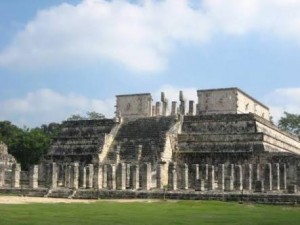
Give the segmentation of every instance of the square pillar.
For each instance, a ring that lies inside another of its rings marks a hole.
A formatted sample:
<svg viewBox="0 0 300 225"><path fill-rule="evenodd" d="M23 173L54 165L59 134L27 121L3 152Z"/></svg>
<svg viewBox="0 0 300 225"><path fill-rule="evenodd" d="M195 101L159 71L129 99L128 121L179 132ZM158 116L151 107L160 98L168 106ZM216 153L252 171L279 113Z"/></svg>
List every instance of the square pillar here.
<svg viewBox="0 0 300 225"><path fill-rule="evenodd" d="M4 186L5 184L5 170L3 166L0 166L0 187Z"/></svg>
<svg viewBox="0 0 300 225"><path fill-rule="evenodd" d="M159 162L157 168L157 172L156 176L157 180L157 188L159 189L163 189L165 184L167 184L166 179L166 162Z"/></svg>
<svg viewBox="0 0 300 225"><path fill-rule="evenodd" d="M225 179L225 191L228 192L233 191L234 189L233 178L230 176L226 176Z"/></svg>
<svg viewBox="0 0 300 225"><path fill-rule="evenodd" d="M235 175L234 184L234 188L239 191L243 190L243 179L242 166L240 165L235 165Z"/></svg>
<svg viewBox="0 0 300 225"><path fill-rule="evenodd" d="M119 190L126 190L126 164L124 163L119 163L117 167L116 176L116 188Z"/></svg>
<svg viewBox="0 0 300 225"><path fill-rule="evenodd" d="M156 113L155 111L156 116L160 116L161 115L161 111L160 113L161 109L160 110L161 106L161 103L160 102L156 102Z"/></svg>
<svg viewBox="0 0 300 225"><path fill-rule="evenodd" d="M273 190L280 190L280 170L279 163L275 163L274 165L273 163L273 183L272 187L273 185Z"/></svg>
<svg viewBox="0 0 300 225"><path fill-rule="evenodd" d="M150 190L151 188L152 183L151 180L152 182L151 169L151 163L144 163L142 167L142 189L145 190Z"/></svg>
<svg viewBox="0 0 300 225"><path fill-rule="evenodd" d="M130 167L132 166L128 163L126 163L126 188L130 188L131 187L130 182L130 176L131 178L130 174L130 170L131 172Z"/></svg>
<svg viewBox="0 0 300 225"><path fill-rule="evenodd" d="M110 190L115 190L116 188L116 165L114 164L110 164L106 165L108 166L108 173L107 177L108 187Z"/></svg>
<svg viewBox="0 0 300 225"><path fill-rule="evenodd" d="M177 113L177 102L176 101L172 101L171 106L171 115L176 115Z"/></svg>
<svg viewBox="0 0 300 225"><path fill-rule="evenodd" d="M104 164L106 165L103 165L103 183L102 187L106 189L107 187L108 189L108 165Z"/></svg>
<svg viewBox="0 0 300 225"><path fill-rule="evenodd" d="M78 189L79 185L79 163L73 163L71 166L71 188L76 189Z"/></svg>
<svg viewBox="0 0 300 225"><path fill-rule="evenodd" d="M99 165L95 165L94 170L94 175L93 184L94 188L98 190L101 189L102 189L103 185L103 174L102 165L98 164Z"/></svg>
<svg viewBox="0 0 300 225"><path fill-rule="evenodd" d="M79 172L79 184L80 188L84 188L85 190L86 186L86 168L83 164L81 167L80 165Z"/></svg>
<svg viewBox="0 0 300 225"><path fill-rule="evenodd" d="M132 185L132 189L135 190L139 189L140 188L139 177L139 165L135 164L137 165L132 165L131 168Z"/></svg>
<svg viewBox="0 0 300 225"><path fill-rule="evenodd" d="M11 178L12 183L12 185L11 183L12 188L19 188L20 186L20 176L21 168L20 164L16 163L12 165L12 180Z"/></svg>
<svg viewBox="0 0 300 225"><path fill-rule="evenodd" d="M169 164L168 175L168 185L170 190L177 190L177 170L176 172L177 168L176 169L177 165L176 163L175 163L171 163Z"/></svg>
<svg viewBox="0 0 300 225"><path fill-rule="evenodd" d="M195 101L191 100L189 102L189 113L187 114L192 115L194 114L194 102Z"/></svg>
<svg viewBox="0 0 300 225"><path fill-rule="evenodd" d="M71 183L71 167L70 165L66 165L62 168L64 168L64 187L68 187L66 188L70 187Z"/></svg>
<svg viewBox="0 0 300 225"><path fill-rule="evenodd" d="M255 182L255 192L263 192L264 190L264 181L262 180L258 180L256 181Z"/></svg>
<svg viewBox="0 0 300 225"><path fill-rule="evenodd" d="M287 173L286 164L281 164L280 167L280 189L282 190L286 190L287 188Z"/></svg>
<svg viewBox="0 0 300 225"><path fill-rule="evenodd" d="M192 180L191 178L192 181L191 186L192 184L192 188L196 189L196 183L198 179L199 181L200 177L199 168L199 164L193 164L192 167L192 172L191 170L192 174L191 172L192 176Z"/></svg>
<svg viewBox="0 0 300 225"><path fill-rule="evenodd" d="M30 167L29 174L29 187L34 189L38 188L38 169L39 169L38 165L34 165Z"/></svg>
<svg viewBox="0 0 300 225"><path fill-rule="evenodd" d="M265 190L270 191L272 191L272 177L273 179L272 172L272 168L271 163L267 163L266 165L265 163L264 174L264 184Z"/></svg>
<svg viewBox="0 0 300 225"><path fill-rule="evenodd" d="M93 182L94 172L94 168L93 164L88 164L86 168L86 188L90 189L93 188Z"/></svg>
<svg viewBox="0 0 300 225"><path fill-rule="evenodd" d="M57 188L57 180L58 176L57 171L58 173L57 168L57 164L53 162L48 165L48 184L50 188Z"/></svg>
<svg viewBox="0 0 300 225"><path fill-rule="evenodd" d="M215 170L213 165L211 165L209 166L208 175L208 190L215 190Z"/></svg>
<svg viewBox="0 0 300 225"><path fill-rule="evenodd" d="M225 187L225 166L224 164L220 164L218 167L218 189L222 191L224 191Z"/></svg>
<svg viewBox="0 0 300 225"><path fill-rule="evenodd" d="M244 169L244 174L243 185L243 189L250 191L252 190L253 174L253 168L252 164L245 164Z"/></svg>
<svg viewBox="0 0 300 225"><path fill-rule="evenodd" d="M202 164L200 168L200 171L201 179L208 180L208 171L209 165L207 164Z"/></svg>

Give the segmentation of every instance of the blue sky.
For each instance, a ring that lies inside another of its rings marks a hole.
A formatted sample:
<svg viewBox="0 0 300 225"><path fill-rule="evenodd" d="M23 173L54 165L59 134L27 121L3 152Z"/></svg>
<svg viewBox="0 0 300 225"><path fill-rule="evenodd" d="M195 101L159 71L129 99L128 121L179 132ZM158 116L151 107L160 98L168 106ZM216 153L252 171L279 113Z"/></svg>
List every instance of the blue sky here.
<svg viewBox="0 0 300 225"><path fill-rule="evenodd" d="M165 91L168 98L177 100L179 90L183 90L188 99L196 99L196 90L208 88L238 87L269 106L275 119L279 118L284 110L294 113L300 113L300 1L296 0L192 0L131 1L77 0L29 0L23 1L17 0L2 1L0 5L0 120L9 120L20 126L36 126L53 121L59 122L76 113L83 114L88 111L96 111L104 113L108 118L113 116L116 94L151 92L155 100L159 100L159 91Z"/></svg>

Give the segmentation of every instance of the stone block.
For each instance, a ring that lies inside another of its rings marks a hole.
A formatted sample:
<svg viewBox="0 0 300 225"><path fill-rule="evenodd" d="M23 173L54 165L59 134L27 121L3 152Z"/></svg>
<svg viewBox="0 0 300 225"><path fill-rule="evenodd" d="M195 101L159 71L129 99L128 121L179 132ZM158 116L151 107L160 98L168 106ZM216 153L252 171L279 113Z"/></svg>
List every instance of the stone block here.
<svg viewBox="0 0 300 225"><path fill-rule="evenodd" d="M29 174L29 187L34 189L38 188L38 169L39 169L38 165L34 165L30 167Z"/></svg>

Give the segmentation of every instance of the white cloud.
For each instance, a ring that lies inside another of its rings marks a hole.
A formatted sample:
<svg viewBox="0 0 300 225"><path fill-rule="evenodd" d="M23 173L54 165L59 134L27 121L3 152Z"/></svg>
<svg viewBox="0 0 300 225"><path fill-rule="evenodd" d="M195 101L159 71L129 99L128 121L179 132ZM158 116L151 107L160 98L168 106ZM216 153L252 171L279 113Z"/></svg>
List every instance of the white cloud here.
<svg viewBox="0 0 300 225"><path fill-rule="evenodd" d="M300 0L204 0L200 1L190 0L140 0L138 4L134 4L127 1L115 0L110 1L100 0L84 0L77 5L63 4L39 11L34 19L26 24L24 29L15 36L10 45L0 53L0 66L25 69L40 68L62 65L86 64L104 62L111 62L122 65L131 70L141 72L152 72L162 70L167 67L169 53L179 44L201 44L209 40L212 36L221 35L246 35L253 32L269 37L275 36L300 43Z"/></svg>
<svg viewBox="0 0 300 225"><path fill-rule="evenodd" d="M73 114L79 114L84 115L88 111L94 111L102 113L108 117L112 117L113 113L114 99L108 99L104 100L92 99L79 95L71 93L65 95L54 91L50 89L41 89L34 92L27 93L25 97L11 99L0 101L1 108L0 109L0 120L9 120L21 126L25 125L28 126L38 126L43 123L58 122L64 120Z"/></svg>
<svg viewBox="0 0 300 225"><path fill-rule="evenodd" d="M277 89L265 97L265 101L270 107L271 113L274 118L275 123L276 122L283 116L283 112L286 111L290 113L300 114L300 88L279 88L281 89Z"/></svg>

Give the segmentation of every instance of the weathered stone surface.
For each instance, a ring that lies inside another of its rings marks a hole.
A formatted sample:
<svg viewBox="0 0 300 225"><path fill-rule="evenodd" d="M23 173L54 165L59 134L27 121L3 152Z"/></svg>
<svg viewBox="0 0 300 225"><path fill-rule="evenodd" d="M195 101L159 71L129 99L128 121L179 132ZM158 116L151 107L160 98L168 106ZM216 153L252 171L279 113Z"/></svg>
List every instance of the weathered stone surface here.
<svg viewBox="0 0 300 225"><path fill-rule="evenodd" d="M34 189L38 188L38 169L39 169L38 165L34 165L30 167L29 174L29 187Z"/></svg>
<svg viewBox="0 0 300 225"><path fill-rule="evenodd" d="M177 165L176 163L173 163L169 164L168 181L168 185L170 190L177 190Z"/></svg>
<svg viewBox="0 0 300 225"><path fill-rule="evenodd" d="M141 173L142 181L142 189L145 190L150 190L151 188L152 183L151 170L151 163L144 163L142 167L142 175Z"/></svg>
<svg viewBox="0 0 300 225"><path fill-rule="evenodd" d="M126 188L126 164L124 163L119 163L117 167L116 182L116 186L118 190L125 190Z"/></svg>

